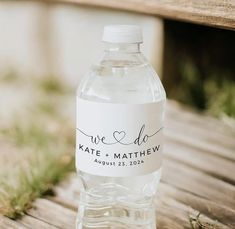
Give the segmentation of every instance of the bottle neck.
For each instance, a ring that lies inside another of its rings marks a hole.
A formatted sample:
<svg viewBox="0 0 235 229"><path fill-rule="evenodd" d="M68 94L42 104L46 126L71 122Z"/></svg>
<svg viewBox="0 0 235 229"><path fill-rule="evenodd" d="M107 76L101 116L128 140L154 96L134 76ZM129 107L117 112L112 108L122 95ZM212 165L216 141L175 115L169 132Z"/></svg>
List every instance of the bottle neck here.
<svg viewBox="0 0 235 229"><path fill-rule="evenodd" d="M104 51L107 52L111 52L128 53L140 53L140 43L111 43L105 42L104 45Z"/></svg>

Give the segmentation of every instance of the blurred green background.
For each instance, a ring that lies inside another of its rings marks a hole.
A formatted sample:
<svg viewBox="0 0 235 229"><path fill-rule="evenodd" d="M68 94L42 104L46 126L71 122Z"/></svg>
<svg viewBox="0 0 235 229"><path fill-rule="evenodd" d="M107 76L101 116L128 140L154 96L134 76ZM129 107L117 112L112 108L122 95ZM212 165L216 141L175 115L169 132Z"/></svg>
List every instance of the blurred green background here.
<svg viewBox="0 0 235 229"><path fill-rule="evenodd" d="M234 119L235 117L235 47L234 43L235 39L235 35L234 31L230 31L185 23L170 21L166 21L165 24L164 67L163 82L166 88L169 98L175 99L202 111L205 111L211 115L221 118L228 117Z"/></svg>

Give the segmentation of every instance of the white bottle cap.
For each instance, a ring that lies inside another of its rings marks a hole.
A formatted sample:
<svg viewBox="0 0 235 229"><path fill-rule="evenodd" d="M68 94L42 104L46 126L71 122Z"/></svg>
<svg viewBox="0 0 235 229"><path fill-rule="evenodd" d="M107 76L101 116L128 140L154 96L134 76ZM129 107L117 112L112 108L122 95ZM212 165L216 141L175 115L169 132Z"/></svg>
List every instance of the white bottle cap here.
<svg viewBox="0 0 235 229"><path fill-rule="evenodd" d="M116 43L141 43L143 42L142 31L140 27L135 25L110 25L104 27L103 35L103 39L101 39L105 42Z"/></svg>

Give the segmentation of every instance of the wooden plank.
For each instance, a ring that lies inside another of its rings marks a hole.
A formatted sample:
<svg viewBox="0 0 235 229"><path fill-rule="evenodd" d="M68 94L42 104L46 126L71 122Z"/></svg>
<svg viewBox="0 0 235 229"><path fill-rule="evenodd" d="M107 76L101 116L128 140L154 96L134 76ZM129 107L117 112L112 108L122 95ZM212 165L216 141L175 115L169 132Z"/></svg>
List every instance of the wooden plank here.
<svg viewBox="0 0 235 229"><path fill-rule="evenodd" d="M213 0L207 0L206 2L202 0L171 0L167 1L161 0L89 0L91 1L83 0L48 0L51 2L58 2L79 4L91 6L95 6L106 7L116 9L126 10L136 12L154 15L175 20L181 20L194 23L218 27L235 30L235 2L232 0L225 1Z"/></svg>
<svg viewBox="0 0 235 229"><path fill-rule="evenodd" d="M235 161L235 144L227 138L225 136L221 137L215 132L212 130L207 129L207 130L201 128L199 129L195 128L191 125L187 123L182 124L176 121L170 121L166 120L166 127L164 131L165 135L171 140L197 149L198 151L202 151L217 156L231 160ZM234 137L235 140L235 134Z"/></svg>
<svg viewBox="0 0 235 229"><path fill-rule="evenodd" d="M215 119L212 117L206 117L201 114L197 114L189 112L185 109L172 108L173 106L168 105L166 113L166 121L165 123L166 127L174 133L177 128L184 135L190 134L190 136L196 137L205 142L216 144L220 146L230 150L234 152L235 148L235 140L234 142L235 134L235 125L233 129L219 120ZM168 104L171 103L168 99Z"/></svg>
<svg viewBox="0 0 235 229"><path fill-rule="evenodd" d="M17 220L19 222L23 225L27 227L27 228L40 229L55 229L59 227L57 227L52 225L38 219L37 219L34 217L28 215L24 215L21 219Z"/></svg>
<svg viewBox="0 0 235 229"><path fill-rule="evenodd" d="M156 214L157 228L158 229L173 229L171 228L178 229L184 229L184 225L180 224L174 220L168 217L160 211L159 210Z"/></svg>
<svg viewBox="0 0 235 229"><path fill-rule="evenodd" d="M207 216L211 218L212 220L220 222L221 224L229 226L230 228L235 227L235 211L220 204L218 204L212 201L197 195L193 194L192 193L183 191L168 184L162 182L160 183L159 192L160 196L162 197L166 195L186 205L188 205L194 209Z"/></svg>
<svg viewBox="0 0 235 229"><path fill-rule="evenodd" d="M53 226L64 229L68 229L75 228L76 214L77 213L73 211L60 205L48 200L44 199L38 199L33 203L33 208L28 211L27 214L36 218L49 224L53 224Z"/></svg>
<svg viewBox="0 0 235 229"><path fill-rule="evenodd" d="M14 221L10 219L0 215L0 228L3 229L26 229L30 227L27 227L18 222Z"/></svg>
<svg viewBox="0 0 235 229"><path fill-rule="evenodd" d="M183 144L198 150L199 152L201 151L212 154L235 161L235 126L233 128L214 118L205 116L201 114L193 112L188 108L173 101L167 100L166 124L165 133L170 140Z"/></svg>
<svg viewBox="0 0 235 229"><path fill-rule="evenodd" d="M159 196L156 200L157 211L162 212L163 214L167 216L171 215L175 221L179 221L183 227L184 228L189 228L191 229L192 227L190 224L190 217L194 217L195 218L199 213L199 212L186 205L179 202L174 199L167 196ZM200 216L200 222L204 225L209 224L213 227L210 228L219 229L227 229L231 228L227 226L213 220L206 216L202 214Z"/></svg>
<svg viewBox="0 0 235 229"><path fill-rule="evenodd" d="M161 198L161 196L158 196L155 201L156 209L157 225L158 227L158 223L160 220L160 225L162 225L162 228L165 228L165 224L163 220L163 222L161 222L161 217L168 218L174 223L173 225L169 225L169 228L174 228L175 224L179 226L179 224L181 228L187 229L191 229L191 227L189 221L189 214L184 214L186 213L180 210L180 209L175 207L170 204L168 204L168 200L164 201Z"/></svg>
<svg viewBox="0 0 235 229"><path fill-rule="evenodd" d="M232 185L216 178L204 173L197 169L191 168L188 166L171 159L165 157L163 168L162 181L172 186L182 190L186 191L195 195L200 196L219 204L235 210L235 186Z"/></svg>
<svg viewBox="0 0 235 229"><path fill-rule="evenodd" d="M234 126L230 126L226 124L224 124L221 120L208 116L201 112L197 112L196 110L172 100L167 100L166 107L166 111L167 117L168 119L177 120L181 121L181 123L189 123L193 126L196 127L198 126L199 128L212 130L218 134L222 137L225 136L233 142L234 142L235 128L235 124Z"/></svg>
<svg viewBox="0 0 235 229"><path fill-rule="evenodd" d="M186 164L206 173L216 177L219 179L223 180L232 184L235 184L235 177L230 175L235 173L235 169L234 162L220 157L216 157L215 155L208 154L204 152L183 144L184 143L180 144L174 142L169 139L167 139L167 143L164 147L165 151L164 151L166 155L177 161L181 161L182 163Z"/></svg>
<svg viewBox="0 0 235 229"><path fill-rule="evenodd" d="M79 191L81 190L82 186L80 179L79 179L75 173L71 173L68 177L67 175L67 179L63 181L60 185L56 186L54 190L55 194L56 195L49 199L51 199L55 202L61 205L74 211L77 211L79 198L80 194Z"/></svg>

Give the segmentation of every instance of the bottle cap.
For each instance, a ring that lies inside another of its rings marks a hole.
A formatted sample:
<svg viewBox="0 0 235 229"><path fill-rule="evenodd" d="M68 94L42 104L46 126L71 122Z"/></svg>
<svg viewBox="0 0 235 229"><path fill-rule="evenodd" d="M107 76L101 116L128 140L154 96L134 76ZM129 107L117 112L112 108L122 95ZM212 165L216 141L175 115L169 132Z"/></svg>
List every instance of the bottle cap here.
<svg viewBox="0 0 235 229"><path fill-rule="evenodd" d="M101 39L105 42L116 43L141 43L143 42L142 31L140 27L135 25L110 25L104 27L103 35L103 39Z"/></svg>

